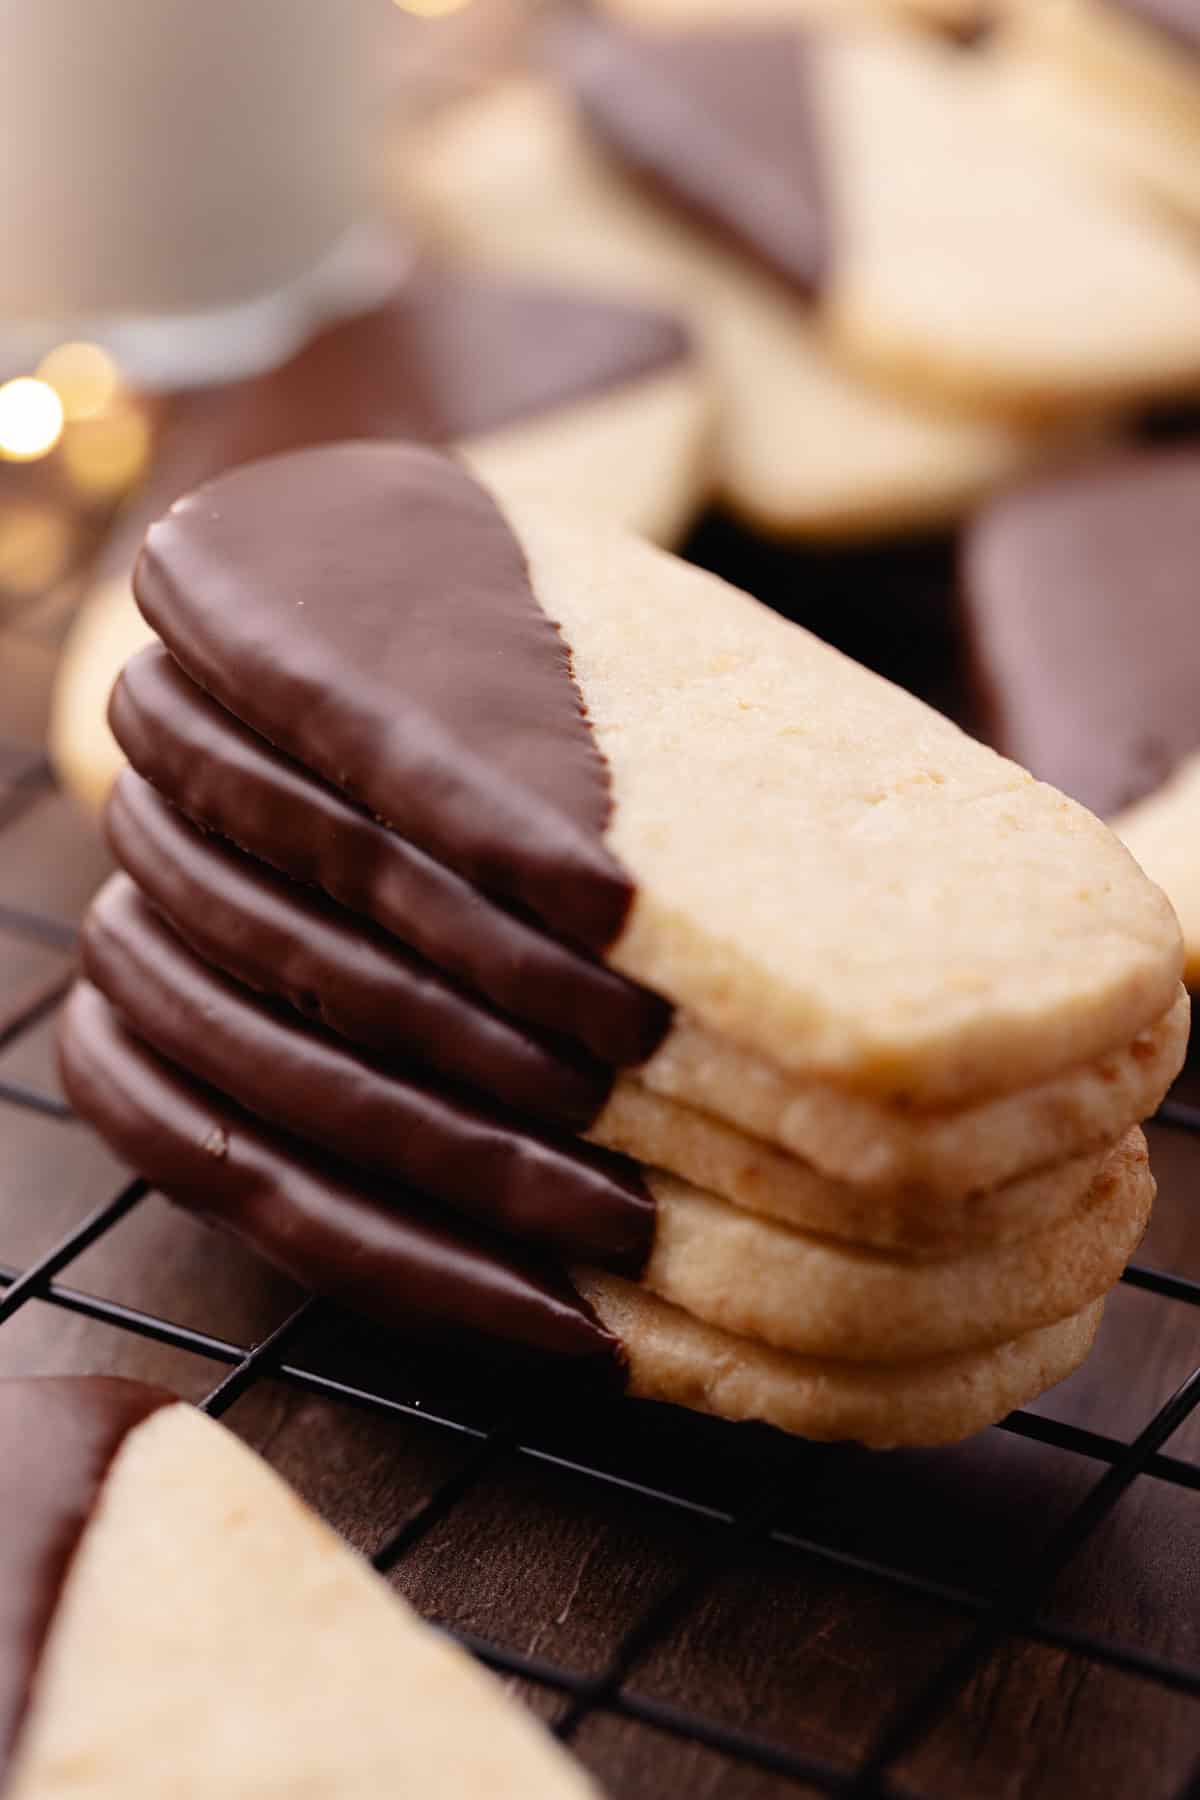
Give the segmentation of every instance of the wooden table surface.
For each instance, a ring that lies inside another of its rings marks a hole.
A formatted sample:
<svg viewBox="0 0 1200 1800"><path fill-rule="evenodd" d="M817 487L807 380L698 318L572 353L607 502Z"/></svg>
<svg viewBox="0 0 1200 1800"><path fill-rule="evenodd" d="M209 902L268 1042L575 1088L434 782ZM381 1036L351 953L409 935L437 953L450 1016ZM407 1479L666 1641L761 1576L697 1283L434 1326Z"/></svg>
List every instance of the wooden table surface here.
<svg viewBox="0 0 1200 1800"><path fill-rule="evenodd" d="M1160 1462L1133 1482L1045 1589L1038 1636L1001 1632L976 1642L979 1600L1021 1597L1026 1574L1109 1467L1107 1442L1086 1440L1093 1454L1000 1428L948 1452L878 1454L818 1447L588 1394L555 1396L533 1372L458 1365L318 1314L227 1391L227 1420L360 1548L388 1552L390 1579L428 1616L489 1645L516 1690L546 1718L569 1721L571 1742L611 1795L740 1800L822 1792L821 1770L850 1771L966 1643L975 1653L925 1733L894 1763L894 1791L949 1800L1053 1800L1070 1795L1161 1800L1184 1792L1200 1749L1200 1411L1174 1433ZM70 928L108 864L94 831L49 781L38 755L63 605L45 601L0 617L0 1094L0 1261L8 1275L31 1266L121 1188L127 1176L83 1127L54 1114L53 1010L71 969ZM60 1273L59 1282L102 1303L64 1306L33 1298L0 1326L0 1373L114 1370L165 1381L197 1401L217 1387L234 1358L289 1317L302 1297L239 1249L149 1196ZM1151 1134L1161 1197L1140 1262L1181 1278L1177 1298L1127 1285L1113 1297L1093 1359L1035 1409L1050 1440L1061 1421L1128 1444L1200 1359L1200 1315L1186 1282L1200 1280L1200 1138L1159 1126ZM123 1306L179 1327L164 1343L112 1322ZM331 1380L377 1392L374 1404L331 1393ZM815 1779L779 1772L779 1753L794 1753ZM774 573L803 592L800 563ZM1098 1637L1119 1648L1099 1657L1080 1642ZM706 555L722 550L717 526L699 541Z"/></svg>

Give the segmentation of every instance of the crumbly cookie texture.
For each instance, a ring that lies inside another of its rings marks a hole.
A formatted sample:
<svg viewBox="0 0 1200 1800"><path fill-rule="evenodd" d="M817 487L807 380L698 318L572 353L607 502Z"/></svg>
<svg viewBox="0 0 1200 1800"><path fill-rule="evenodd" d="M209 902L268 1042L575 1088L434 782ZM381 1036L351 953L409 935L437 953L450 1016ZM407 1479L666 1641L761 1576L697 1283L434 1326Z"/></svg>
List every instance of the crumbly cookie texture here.
<svg viewBox="0 0 1200 1800"><path fill-rule="evenodd" d="M1200 269L1186 233L1107 194L1070 157L1056 158L1028 131L1002 65L968 58L932 41L868 35L825 40L820 48L830 176L840 233L827 308L831 328L846 351L916 394L1036 418L1146 399L1200 383Z"/></svg>
<svg viewBox="0 0 1200 1800"><path fill-rule="evenodd" d="M1083 1201L1108 1154L1108 1145L986 1190L963 1186L945 1196L914 1186L861 1185L829 1177L807 1161L730 1126L697 1108L666 1100L630 1079L618 1081L607 1105L585 1135L593 1142L629 1155L655 1168L668 1170L764 1218L840 1240L919 1258L942 1258L987 1245L1014 1243L1073 1213Z"/></svg>
<svg viewBox="0 0 1200 1800"><path fill-rule="evenodd" d="M995 418L926 407L864 377L832 352L819 317L747 260L647 197L610 165L589 141L566 98L537 80L511 79L423 124L394 158L399 192L445 247L501 269L536 273L592 291L642 296L685 312L697 331L716 380L720 405L719 482L726 503L758 528L789 537L830 540L946 525L991 487L1059 450L1062 437Z"/></svg>
<svg viewBox="0 0 1200 1800"><path fill-rule="evenodd" d="M1098 1327L1104 1302L1096 1301L1077 1315L993 1348L902 1365L885 1366L803 1357L765 1346L693 1318L634 1285L612 1276L577 1270L575 1280L605 1323L620 1337L628 1360L630 1393L636 1397L666 1401L735 1420L759 1420L819 1441L854 1440L875 1448L950 1443L970 1435L1065 1378L1087 1357Z"/></svg>
<svg viewBox="0 0 1200 1800"><path fill-rule="evenodd" d="M378 1800L383 1794L582 1800L599 1792L565 1753L469 1656L424 1624L237 1439L187 1406L159 1410L127 1436L112 1465L67 1577L43 1656L6 1794L14 1800L159 1800L167 1787L174 1800L211 1800L235 1794L335 1800Z"/></svg>
<svg viewBox="0 0 1200 1800"><path fill-rule="evenodd" d="M1173 1003L1183 960L1178 925L1165 899L1094 817L975 742L937 714L718 580L641 544L509 499L502 503L526 553L538 602L562 628L595 739L609 766L614 805L606 839L636 887L627 922L606 960L670 998L714 1032L791 1071L921 1106L950 1105L1043 1080L1125 1045ZM704 805L681 804L682 793L704 794Z"/></svg>
<svg viewBox="0 0 1200 1800"><path fill-rule="evenodd" d="M848 1182L884 1202L936 1208L940 1218L947 1203L995 1188L1067 1158L1113 1143L1129 1125L1154 1111L1183 1064L1191 1014L1185 991L1177 988L1169 1009L1118 1049L1040 1081L961 1105L924 1109L851 1091L832 1082L798 1079L679 1018L650 1062L621 1080L718 1120L808 1163L831 1179ZM617 1108L636 1104L619 1089L597 1125L606 1131ZM677 1120L679 1132L695 1128L690 1115ZM657 1129L672 1128L662 1114Z"/></svg>
<svg viewBox="0 0 1200 1800"><path fill-rule="evenodd" d="M805 1235L746 1213L670 1177L651 1174L648 1182L656 1203L655 1238L642 1281L649 1290L695 1317L743 1337L792 1352L858 1362L903 1363L1004 1342L1073 1314L1112 1288L1146 1229L1154 1194L1144 1137L1135 1128L1110 1155L1079 1212L1019 1243L922 1264Z"/></svg>

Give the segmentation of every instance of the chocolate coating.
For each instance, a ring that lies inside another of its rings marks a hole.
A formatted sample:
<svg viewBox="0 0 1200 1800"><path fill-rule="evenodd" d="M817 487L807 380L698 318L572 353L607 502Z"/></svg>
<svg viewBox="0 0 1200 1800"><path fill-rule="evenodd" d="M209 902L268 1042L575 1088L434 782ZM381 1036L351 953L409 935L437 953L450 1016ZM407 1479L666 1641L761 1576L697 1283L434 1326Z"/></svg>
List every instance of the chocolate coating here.
<svg viewBox="0 0 1200 1800"><path fill-rule="evenodd" d="M828 211L815 115L811 58L803 35L793 30L714 30L673 33L634 31L583 11L556 25L548 43L552 62L570 85L593 132L633 173L723 237L730 240L809 299L820 289L830 259Z"/></svg>
<svg viewBox="0 0 1200 1800"><path fill-rule="evenodd" d="M229 1230L297 1281L399 1331L478 1333L533 1350L570 1358L618 1358L620 1347L556 1270L483 1229L450 1217L394 1182L357 1174L257 1123L235 1106L178 1072L129 1034L98 990L80 981L64 1008L58 1046L62 1082L73 1105L121 1155L176 1203Z"/></svg>
<svg viewBox="0 0 1200 1800"><path fill-rule="evenodd" d="M126 876L109 881L89 910L82 935L83 968L135 1033L179 1067L232 1099L245 1110L361 1169L394 1177L525 1242L634 1274L643 1266L652 1243L655 1209L634 1162L574 1139L557 1138L480 1097L438 1083L427 1071L360 1052L315 1024L268 1004L201 962L155 915Z"/></svg>
<svg viewBox="0 0 1200 1800"><path fill-rule="evenodd" d="M986 508L966 535L963 561L964 607L987 731L999 749L1103 816L1110 816L1157 787L1188 753L1200 747L1200 606L1196 592L1200 556L1200 452L1193 448L1128 453L1014 490Z"/></svg>
<svg viewBox="0 0 1200 1800"><path fill-rule="evenodd" d="M187 673L237 717L481 888L525 906L550 928L599 951L618 937L632 900L632 883L604 842L610 799L607 771L586 721L563 639L534 596L521 547L489 493L451 460L409 445L349 444L271 459L228 473L179 501L149 532L135 571L135 591L143 613Z"/></svg>
<svg viewBox="0 0 1200 1800"><path fill-rule="evenodd" d="M140 777L126 769L113 789L105 820L110 847L143 893L194 951L235 980L280 1000L354 1043L415 1060L516 1110L581 1128L597 1117L611 1089L614 1071L564 1046L544 1040L449 982L378 929L197 829Z"/></svg>
<svg viewBox="0 0 1200 1800"><path fill-rule="evenodd" d="M1195 0L1108 0L1120 9L1133 14L1169 36L1182 48L1193 53L1200 52L1200 4Z"/></svg>
<svg viewBox="0 0 1200 1800"><path fill-rule="evenodd" d="M228 465L291 449L355 438L416 438L439 445L477 436L661 371L690 355L685 327L671 316L633 305L451 268L418 267L392 302L325 328L281 368L247 385L243 417L244 439L234 441Z"/></svg>
<svg viewBox="0 0 1200 1800"><path fill-rule="evenodd" d="M22 1723L37 1665L57 1606L64 1578L113 1460L128 1433L174 1397L164 1391L117 1378L94 1376L0 1380L0 1773L0 1787Z"/></svg>
<svg viewBox="0 0 1200 1800"><path fill-rule="evenodd" d="M194 685L162 649L154 645L130 661L113 692L109 717L115 735L135 768L162 791L185 815L298 881L316 886L352 911L375 921L448 975L484 996L502 1011L577 1043L603 1062L625 1067L647 1059L664 1037L672 1014L669 1004L491 902L460 877L378 823L249 731Z"/></svg>

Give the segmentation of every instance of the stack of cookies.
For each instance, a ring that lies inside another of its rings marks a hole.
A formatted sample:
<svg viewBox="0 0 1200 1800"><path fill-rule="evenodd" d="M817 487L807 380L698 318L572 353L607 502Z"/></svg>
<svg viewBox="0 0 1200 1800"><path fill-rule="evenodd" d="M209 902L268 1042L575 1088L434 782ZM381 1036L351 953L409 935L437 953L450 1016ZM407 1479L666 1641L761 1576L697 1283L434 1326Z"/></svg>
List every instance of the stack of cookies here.
<svg viewBox="0 0 1200 1800"><path fill-rule="evenodd" d="M135 577L141 611L161 642L133 659L112 698L112 726L129 760L107 814L120 873L94 903L60 1047L75 1107L168 1196L233 1230L303 1281L399 1328L475 1333L620 1370L632 1392L821 1437L932 1444L975 1430L1064 1376L1088 1351L1103 1301L1145 1229L1153 1188L1138 1124L1178 1072L1187 1030L1178 924L1163 897L1099 821L902 693L733 589L645 544L548 511L428 449L358 443L260 461L198 489L151 529Z"/></svg>

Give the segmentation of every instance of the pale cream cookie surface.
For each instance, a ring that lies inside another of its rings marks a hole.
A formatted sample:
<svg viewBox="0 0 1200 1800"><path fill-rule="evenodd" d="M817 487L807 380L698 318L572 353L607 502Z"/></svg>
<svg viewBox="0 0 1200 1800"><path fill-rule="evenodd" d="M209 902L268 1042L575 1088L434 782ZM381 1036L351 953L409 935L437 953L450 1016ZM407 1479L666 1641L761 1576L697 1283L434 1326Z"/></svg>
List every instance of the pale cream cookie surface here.
<svg viewBox="0 0 1200 1800"><path fill-rule="evenodd" d="M992 1423L1068 1376L1087 1357L1099 1325L1104 1302L1094 1302L1077 1315L992 1348L893 1366L802 1357L757 1343L700 1321L618 1277L577 1270L574 1279L606 1324L621 1338L629 1364L629 1389L632 1396L669 1402L734 1420L759 1420L819 1441L853 1440L876 1448L956 1442Z"/></svg>
<svg viewBox="0 0 1200 1800"><path fill-rule="evenodd" d="M154 1413L128 1435L114 1459L67 1575L16 1750L5 1800L225 1800L238 1794L265 1800L373 1800L400 1794L427 1800L598 1800L598 1791L567 1753L464 1652L423 1622L240 1441L190 1407L173 1404Z"/></svg>

